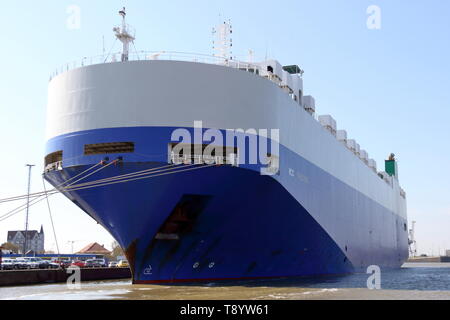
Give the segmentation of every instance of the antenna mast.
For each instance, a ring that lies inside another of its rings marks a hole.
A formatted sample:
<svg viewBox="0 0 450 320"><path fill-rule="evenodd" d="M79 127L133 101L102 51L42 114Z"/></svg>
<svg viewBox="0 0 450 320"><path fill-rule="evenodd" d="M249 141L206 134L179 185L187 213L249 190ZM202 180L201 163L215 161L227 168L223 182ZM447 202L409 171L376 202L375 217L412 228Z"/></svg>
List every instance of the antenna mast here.
<svg viewBox="0 0 450 320"><path fill-rule="evenodd" d="M224 21L223 24L220 24L212 29L213 43L213 55L216 57L223 58L227 62L232 59L232 38L231 36L232 32L232 27L230 19L228 22Z"/></svg>
<svg viewBox="0 0 450 320"><path fill-rule="evenodd" d="M125 20L126 14L125 7L123 7L123 8L119 13L122 17L122 25L119 27L114 27L113 30L115 33L116 38L121 41L123 45L123 49L121 58L121 62L128 61L129 57L129 44L133 42L135 39L134 32L129 25L126 24L126 18Z"/></svg>

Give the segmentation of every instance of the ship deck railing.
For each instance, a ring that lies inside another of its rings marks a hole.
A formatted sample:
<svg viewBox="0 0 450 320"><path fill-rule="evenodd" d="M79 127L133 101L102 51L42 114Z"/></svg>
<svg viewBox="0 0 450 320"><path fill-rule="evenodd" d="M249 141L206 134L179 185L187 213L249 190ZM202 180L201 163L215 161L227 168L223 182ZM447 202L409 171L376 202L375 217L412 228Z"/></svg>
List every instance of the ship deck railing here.
<svg viewBox="0 0 450 320"><path fill-rule="evenodd" d="M260 66L257 64L231 59L227 59L223 57L205 54L169 51L141 51L135 53L129 54L127 61L151 61L158 60L181 61L193 62L209 64L220 65L247 71L258 74L260 70ZM50 80L58 75L71 70L87 66L99 64L117 63L121 63L122 52L114 53L82 58L65 64L56 69L50 76Z"/></svg>
<svg viewBox="0 0 450 320"><path fill-rule="evenodd" d="M44 170L45 173L52 171L62 170L63 166L62 165L62 161L56 161L58 162L51 163L46 166Z"/></svg>
<svg viewBox="0 0 450 320"><path fill-rule="evenodd" d="M170 162L174 164L210 164L227 165L238 166L237 156L233 154L226 156L199 155L197 154L192 155L188 154L184 155L177 155L172 153L170 156Z"/></svg>

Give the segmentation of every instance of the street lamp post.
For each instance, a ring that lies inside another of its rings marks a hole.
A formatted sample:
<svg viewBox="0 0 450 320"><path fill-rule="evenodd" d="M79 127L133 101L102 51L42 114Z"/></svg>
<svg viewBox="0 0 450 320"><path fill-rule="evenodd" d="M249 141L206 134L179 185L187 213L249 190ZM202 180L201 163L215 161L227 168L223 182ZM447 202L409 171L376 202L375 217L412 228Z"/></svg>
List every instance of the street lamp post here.
<svg viewBox="0 0 450 320"><path fill-rule="evenodd" d="M27 203L26 212L25 231L25 237L23 250L23 254L25 257L26 253L27 243L28 230L28 226L29 208L29 203L31 180L31 170L34 165L29 164L25 165L27 166L29 170L28 177L28 184Z"/></svg>

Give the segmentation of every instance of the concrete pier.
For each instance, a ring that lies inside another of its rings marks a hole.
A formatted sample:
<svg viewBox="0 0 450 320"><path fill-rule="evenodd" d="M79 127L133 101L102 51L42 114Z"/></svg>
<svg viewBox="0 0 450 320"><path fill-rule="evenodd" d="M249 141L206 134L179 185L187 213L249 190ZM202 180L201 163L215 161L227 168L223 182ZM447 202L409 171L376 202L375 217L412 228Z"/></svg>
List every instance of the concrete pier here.
<svg viewBox="0 0 450 320"><path fill-rule="evenodd" d="M442 262L442 263L446 262L450 262L450 257L446 256L437 256L433 257L412 257L407 260L408 263L412 263L416 262L420 263L435 262Z"/></svg>
<svg viewBox="0 0 450 320"><path fill-rule="evenodd" d="M25 285L38 284L53 283L66 282L68 277L74 273L66 270L68 269L40 269L38 270L22 270L0 271L0 286L12 286ZM131 278L131 273L129 268L80 268L81 281L90 281L101 280L120 279Z"/></svg>

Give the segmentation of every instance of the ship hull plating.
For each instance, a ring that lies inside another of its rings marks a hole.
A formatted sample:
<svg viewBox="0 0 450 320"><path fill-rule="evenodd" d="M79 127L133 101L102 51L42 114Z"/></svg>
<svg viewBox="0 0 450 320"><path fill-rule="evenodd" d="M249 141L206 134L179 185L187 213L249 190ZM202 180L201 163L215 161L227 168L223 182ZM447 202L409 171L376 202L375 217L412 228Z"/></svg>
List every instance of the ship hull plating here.
<svg viewBox="0 0 450 320"><path fill-rule="evenodd" d="M172 168L175 172L134 181L74 191L65 194L93 218L105 227L124 249L130 263L135 283L300 276L350 273L374 264L384 267L400 267L406 258L407 252L403 228L406 221L387 209L281 145L280 150L281 172L275 176L265 176L252 166L199 166L194 170L175 173L188 165L179 165ZM110 161L122 156L122 162L107 167L82 181L87 182L152 168L167 166L167 148L173 127L137 127L92 130L55 137L47 143L47 154L61 149L64 154L63 169L47 172L44 177L55 186L81 173L103 159L105 155L83 155L83 146L91 143L120 141L134 141L137 149L132 153L107 155Z"/></svg>

